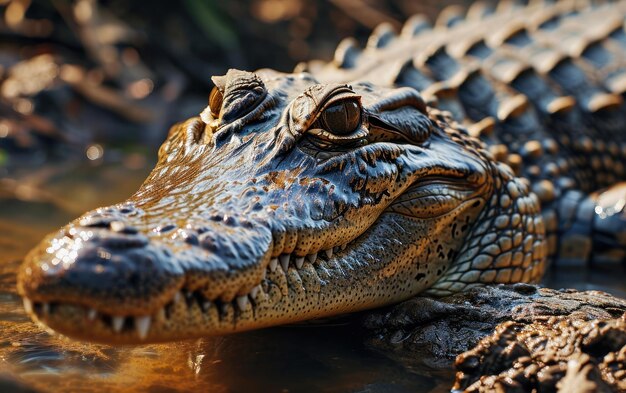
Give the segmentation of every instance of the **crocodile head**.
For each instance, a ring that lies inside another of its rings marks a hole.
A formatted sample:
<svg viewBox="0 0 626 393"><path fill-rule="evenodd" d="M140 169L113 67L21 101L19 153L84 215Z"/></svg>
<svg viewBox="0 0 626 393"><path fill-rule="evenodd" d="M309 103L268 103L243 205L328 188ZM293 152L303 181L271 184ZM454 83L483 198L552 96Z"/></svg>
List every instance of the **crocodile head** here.
<svg viewBox="0 0 626 393"><path fill-rule="evenodd" d="M481 282L530 281L541 273L543 254L524 247L543 244L539 223L530 231L527 224L537 222L536 198L525 196L528 190L461 128L440 112L425 105L418 92L409 88L380 88L367 83L321 84L308 74L282 74L267 70L251 73L233 70L216 79L208 107L200 116L173 127L160 150L158 163L140 189L124 203L90 212L43 240L27 257L19 272L18 287L28 311L49 328L74 337L108 343L152 342L234 332L360 310L397 302L426 290L447 294ZM500 232L510 239L508 248L489 237ZM508 256L508 263L497 264L498 256ZM498 219L508 223L493 226ZM472 260L483 261L472 268Z"/></svg>

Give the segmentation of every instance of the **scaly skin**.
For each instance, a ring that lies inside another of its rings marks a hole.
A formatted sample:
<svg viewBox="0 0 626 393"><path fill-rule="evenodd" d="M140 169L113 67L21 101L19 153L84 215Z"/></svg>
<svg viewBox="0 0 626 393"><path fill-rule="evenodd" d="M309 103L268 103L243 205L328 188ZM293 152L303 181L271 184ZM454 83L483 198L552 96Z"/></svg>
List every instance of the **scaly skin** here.
<svg viewBox="0 0 626 393"><path fill-rule="evenodd" d="M554 55L561 31L552 27L600 18L606 23L623 5L591 11L570 3L557 6L537 6L485 16L475 7L465 22L448 12L437 23L446 27L429 31L417 18L408 22L400 38L380 27L361 55L349 43L340 45L334 63L302 65L294 75L265 70L252 73L233 70L215 80L209 106L201 115L174 127L160 150L158 164L137 193L124 203L90 212L43 240L27 257L19 273L18 288L30 313L50 328L73 337L109 343L155 342L234 332L367 309L403 300L420 293L444 295L487 283L535 282L542 276L548 256L571 260L556 241L569 235L595 243L600 238L621 253L620 236L596 236L605 223L585 228L590 212L604 212L616 234L622 227L612 193L587 198L586 194L623 176L621 138L613 132L623 130L622 99L604 88L626 63L615 57L603 79L588 77L594 68L585 64L576 84L561 75L579 70L579 59L532 63L536 53ZM571 154L590 147L575 137L612 135L601 147L615 161L599 163L592 182L586 179L585 164L601 149L594 141L582 160ZM623 33L607 29L595 33L614 48L620 46ZM514 14L529 26L510 31ZM535 25L536 18L553 15L556 22ZM572 176L564 176L565 165L578 165ZM508 61L502 77L495 65ZM594 256L591 246L581 258ZM480 36L497 37L481 43Z"/></svg>

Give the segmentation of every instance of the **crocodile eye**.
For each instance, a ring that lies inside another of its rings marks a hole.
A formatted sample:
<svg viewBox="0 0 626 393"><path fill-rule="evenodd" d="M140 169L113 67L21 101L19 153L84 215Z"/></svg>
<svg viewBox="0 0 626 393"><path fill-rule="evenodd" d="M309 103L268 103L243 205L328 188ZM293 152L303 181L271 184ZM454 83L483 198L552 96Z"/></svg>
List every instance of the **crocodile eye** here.
<svg viewBox="0 0 626 393"><path fill-rule="evenodd" d="M366 144L366 140L368 133L367 128L362 125L362 110L359 100L354 98L338 100L324 108L316 121L311 126L308 130L309 136L316 139L324 144L328 144L349 146Z"/></svg>
<svg viewBox="0 0 626 393"><path fill-rule="evenodd" d="M211 114L214 118L219 118L220 113L223 101L223 95L221 91L216 87L214 87L211 92L209 98L209 106Z"/></svg>
<svg viewBox="0 0 626 393"><path fill-rule="evenodd" d="M343 100L326 108L321 115L322 120L326 129L333 134L342 136L353 133L361 125L361 108L355 100Z"/></svg>

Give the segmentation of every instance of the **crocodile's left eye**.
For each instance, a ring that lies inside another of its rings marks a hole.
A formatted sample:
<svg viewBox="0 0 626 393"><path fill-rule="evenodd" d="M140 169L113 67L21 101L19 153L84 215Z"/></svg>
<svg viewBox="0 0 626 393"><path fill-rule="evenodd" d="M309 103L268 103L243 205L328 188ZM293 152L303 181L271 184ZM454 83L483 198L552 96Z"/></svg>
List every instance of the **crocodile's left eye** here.
<svg viewBox="0 0 626 393"><path fill-rule="evenodd" d="M223 101L223 93L216 87L214 87L211 92L209 98L209 106L211 114L214 118L218 119L220 113Z"/></svg>
<svg viewBox="0 0 626 393"><path fill-rule="evenodd" d="M367 130L362 125L362 109L358 100L353 98L336 101L325 108L318 118L309 129L308 133L323 141L341 144L353 143L359 141L363 141L367 134Z"/></svg>

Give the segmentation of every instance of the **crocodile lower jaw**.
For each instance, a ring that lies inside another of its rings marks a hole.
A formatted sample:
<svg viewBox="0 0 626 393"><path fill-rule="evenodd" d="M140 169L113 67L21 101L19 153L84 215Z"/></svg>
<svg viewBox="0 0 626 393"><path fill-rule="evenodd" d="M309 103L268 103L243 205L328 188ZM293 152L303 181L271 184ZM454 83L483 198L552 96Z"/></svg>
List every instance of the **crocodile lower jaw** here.
<svg viewBox="0 0 626 393"><path fill-rule="evenodd" d="M145 315L115 315L83 305L62 301L36 301L23 297L24 309L40 324L45 328L80 339L119 344L143 342L159 342L180 339L180 333L176 328L178 321L184 320L186 324L193 321L199 322L197 327L190 330L199 332L198 336L209 334L224 334L277 324L275 320L265 324L252 318L258 307L269 306L277 299L284 298L282 294L299 282L302 287L303 275L310 278L312 269L318 270L318 278L322 269L328 271L322 263L333 265L337 263L333 258L345 251L349 243L303 257L292 254L283 254L271 259L264 273L262 282L251 289L249 293L238 296L229 301L205 298L200 291L190 290L184 287L175 293L170 301L155 312Z"/></svg>

